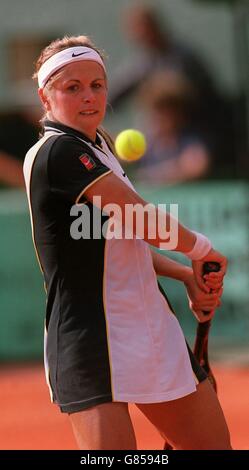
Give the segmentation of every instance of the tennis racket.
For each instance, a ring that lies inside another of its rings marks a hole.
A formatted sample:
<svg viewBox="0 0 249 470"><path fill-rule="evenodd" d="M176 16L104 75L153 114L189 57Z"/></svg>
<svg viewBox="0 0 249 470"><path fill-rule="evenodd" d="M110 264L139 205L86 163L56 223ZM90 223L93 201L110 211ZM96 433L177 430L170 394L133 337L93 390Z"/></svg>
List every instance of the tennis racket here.
<svg viewBox="0 0 249 470"><path fill-rule="evenodd" d="M209 363L208 352L208 339L211 323L211 319L202 323L198 323L196 333L196 337L194 347L194 354L199 363L203 368L207 374L208 378L217 393L217 385L216 380L212 371ZM220 269L220 264L217 262L206 262L203 266L203 275L207 274L211 272L218 272ZM164 446L164 450L172 450L172 446L166 441ZM202 312L207 315L210 312Z"/></svg>

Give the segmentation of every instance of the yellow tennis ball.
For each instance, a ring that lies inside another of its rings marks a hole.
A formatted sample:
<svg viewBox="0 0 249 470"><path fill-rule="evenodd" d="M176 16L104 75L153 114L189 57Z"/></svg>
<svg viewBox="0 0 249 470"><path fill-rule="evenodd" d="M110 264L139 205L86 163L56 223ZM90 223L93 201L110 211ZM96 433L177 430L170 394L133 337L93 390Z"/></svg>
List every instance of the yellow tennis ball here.
<svg viewBox="0 0 249 470"><path fill-rule="evenodd" d="M115 149L119 157L124 160L129 161L133 161L137 160L142 157L146 150L146 141L145 137L142 132L132 129L127 129L118 134L115 141Z"/></svg>

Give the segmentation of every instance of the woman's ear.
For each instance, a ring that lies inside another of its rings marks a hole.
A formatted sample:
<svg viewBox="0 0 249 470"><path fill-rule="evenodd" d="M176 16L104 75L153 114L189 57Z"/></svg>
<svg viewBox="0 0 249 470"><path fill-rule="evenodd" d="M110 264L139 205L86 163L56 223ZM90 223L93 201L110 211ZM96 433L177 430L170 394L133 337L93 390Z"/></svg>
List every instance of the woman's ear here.
<svg viewBox="0 0 249 470"><path fill-rule="evenodd" d="M51 108L48 97L46 95L43 88L39 88L38 91L38 93L40 100L42 103L46 111L49 111Z"/></svg>

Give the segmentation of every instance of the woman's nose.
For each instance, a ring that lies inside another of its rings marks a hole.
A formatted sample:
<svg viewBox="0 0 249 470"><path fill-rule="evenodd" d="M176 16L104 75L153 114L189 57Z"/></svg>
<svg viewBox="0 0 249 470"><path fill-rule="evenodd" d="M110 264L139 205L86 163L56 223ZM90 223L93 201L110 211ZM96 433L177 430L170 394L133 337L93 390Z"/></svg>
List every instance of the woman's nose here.
<svg viewBox="0 0 249 470"><path fill-rule="evenodd" d="M85 91L82 98L83 100L83 102L88 103L92 102L94 99L94 95L92 91L90 90L86 91Z"/></svg>

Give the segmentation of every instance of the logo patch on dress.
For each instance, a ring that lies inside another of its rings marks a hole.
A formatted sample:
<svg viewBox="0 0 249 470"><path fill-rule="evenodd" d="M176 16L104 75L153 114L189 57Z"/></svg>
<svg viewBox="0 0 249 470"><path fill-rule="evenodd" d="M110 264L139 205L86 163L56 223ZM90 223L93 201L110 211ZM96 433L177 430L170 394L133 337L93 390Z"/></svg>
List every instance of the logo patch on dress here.
<svg viewBox="0 0 249 470"><path fill-rule="evenodd" d="M90 171L96 167L96 164L92 157L87 154L83 154L78 158L88 171Z"/></svg>

